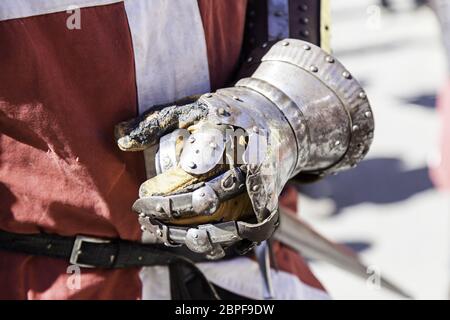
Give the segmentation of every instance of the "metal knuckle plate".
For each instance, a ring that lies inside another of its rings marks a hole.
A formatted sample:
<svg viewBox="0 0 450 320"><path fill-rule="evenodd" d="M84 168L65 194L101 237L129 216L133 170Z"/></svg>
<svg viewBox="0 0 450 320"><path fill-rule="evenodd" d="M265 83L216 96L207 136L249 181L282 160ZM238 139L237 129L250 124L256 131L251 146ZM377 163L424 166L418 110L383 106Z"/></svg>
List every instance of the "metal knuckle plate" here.
<svg viewBox="0 0 450 320"><path fill-rule="evenodd" d="M213 247L213 246L209 238L208 233L206 230L202 230L194 228L191 228L187 230L185 242L186 245L191 251L199 253L206 253L212 251Z"/></svg>
<svg viewBox="0 0 450 320"><path fill-rule="evenodd" d="M202 127L200 130L192 134L184 143L182 152L180 158L180 164L183 170L189 173L197 175L203 174L211 170L222 161L225 148L224 135L220 129Z"/></svg>
<svg viewBox="0 0 450 320"><path fill-rule="evenodd" d="M219 203L219 199L214 190L208 185L200 188L196 190L192 193L192 207L194 212L200 215L210 215L214 213L218 209Z"/></svg>

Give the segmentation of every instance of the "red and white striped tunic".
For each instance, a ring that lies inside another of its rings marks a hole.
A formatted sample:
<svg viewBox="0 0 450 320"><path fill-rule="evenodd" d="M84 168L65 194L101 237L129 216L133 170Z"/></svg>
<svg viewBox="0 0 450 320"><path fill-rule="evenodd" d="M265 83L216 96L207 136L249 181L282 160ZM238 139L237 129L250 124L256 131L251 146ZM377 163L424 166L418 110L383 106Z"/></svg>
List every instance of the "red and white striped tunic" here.
<svg viewBox="0 0 450 320"><path fill-rule="evenodd" d="M21 233L45 232L66 235L86 234L102 237L116 237L138 241L142 235L135 215L130 208L138 193L138 187L146 178L142 154L121 152L115 145L113 130L116 123L132 117L156 104L167 103L187 95L203 93L226 85L237 67L243 36L246 0L41 0L1 0L0 8L0 229ZM80 289L66 286L70 276L67 272L68 261L0 251L0 299L117 299L168 298L168 288L163 288L166 271L162 268L111 270L82 269ZM273 274L277 298L297 299L308 298L327 298L326 294L301 257L291 250L278 244L275 248L280 271ZM257 271L256 263L246 257L235 260L201 266L210 280L220 286L250 298L262 298L262 281L254 281ZM80 8L78 29L67 27L76 7Z"/></svg>

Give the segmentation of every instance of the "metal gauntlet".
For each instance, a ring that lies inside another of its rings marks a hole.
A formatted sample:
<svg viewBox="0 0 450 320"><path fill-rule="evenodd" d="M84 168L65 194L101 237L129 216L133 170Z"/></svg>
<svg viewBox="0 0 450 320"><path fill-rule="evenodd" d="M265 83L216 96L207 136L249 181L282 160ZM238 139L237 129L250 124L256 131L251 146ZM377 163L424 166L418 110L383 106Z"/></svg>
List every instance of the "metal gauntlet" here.
<svg viewBox="0 0 450 320"><path fill-rule="evenodd" d="M321 176L353 166L367 153L373 136L374 125L371 110L365 94L358 83L344 67L320 48L300 40L287 39L273 45L264 56L255 72L250 77L239 80L233 87L202 95L195 102L179 106L171 106L118 126L119 146L125 150L139 150L158 141L160 146L155 163L161 174L175 169L182 187L159 193L153 191L168 177L150 179L141 186L140 195L133 208L140 214L139 220L145 230L151 231L168 246L184 244L195 252L206 254L210 259L224 256L224 249L238 243L246 243L248 247L270 237L278 224L278 196L288 179L299 173ZM241 202L250 200L251 215L226 212L218 215L219 211L239 211L235 205L225 205L241 194Z"/></svg>

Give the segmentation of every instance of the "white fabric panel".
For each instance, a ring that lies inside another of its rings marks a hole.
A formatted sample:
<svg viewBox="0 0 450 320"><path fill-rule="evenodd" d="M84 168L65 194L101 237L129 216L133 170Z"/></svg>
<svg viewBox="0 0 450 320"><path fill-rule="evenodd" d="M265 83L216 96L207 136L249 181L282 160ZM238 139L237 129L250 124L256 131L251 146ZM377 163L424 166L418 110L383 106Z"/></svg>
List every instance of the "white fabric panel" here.
<svg viewBox="0 0 450 320"><path fill-rule="evenodd" d="M173 102L175 100L189 95L205 93L210 91L209 73L205 37L197 0L125 0L125 7L129 22L132 37L135 59L139 112L143 113L155 105ZM167 267L147 267L142 269L140 276L142 283L142 299L170 299L170 292L169 273ZM145 153L148 177L154 172L154 149ZM149 240L143 238L143 242Z"/></svg>
<svg viewBox="0 0 450 320"><path fill-rule="evenodd" d="M220 287L245 297L259 300L263 299L263 286L259 266L255 261L245 257L239 257L231 260L222 261L219 263L199 263L197 265L205 274L209 280ZM329 295L325 292L304 283L295 275L282 271L276 271L272 269L271 274L275 299L282 300L321 300L330 299Z"/></svg>
<svg viewBox="0 0 450 320"><path fill-rule="evenodd" d="M80 8L103 5L120 2L124 0L0 0L0 21L5 20L28 17L33 16L52 13L65 11L69 10L72 5Z"/></svg>
<svg viewBox="0 0 450 320"><path fill-rule="evenodd" d="M141 0L125 0L125 6L131 31L135 56L139 111L144 112L153 105L171 102L179 98L189 95L208 92L210 88L208 64L205 37L199 10L197 0L159 0L155 1Z"/></svg>

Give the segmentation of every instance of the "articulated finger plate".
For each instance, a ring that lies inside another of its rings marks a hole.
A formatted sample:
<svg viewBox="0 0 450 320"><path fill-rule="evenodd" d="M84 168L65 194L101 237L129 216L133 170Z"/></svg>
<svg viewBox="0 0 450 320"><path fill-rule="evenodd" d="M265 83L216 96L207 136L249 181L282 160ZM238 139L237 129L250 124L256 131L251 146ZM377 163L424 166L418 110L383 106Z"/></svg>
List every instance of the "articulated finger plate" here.
<svg viewBox="0 0 450 320"><path fill-rule="evenodd" d="M205 254L208 259L218 259L223 257L225 253L225 249L245 239L249 240L250 243L258 243L270 237L274 231L278 224L279 215L277 210L269 215L264 221L254 224L240 221L236 222L225 222L214 224L205 224L194 227L189 227L169 226L143 215L139 216L139 222L141 223L143 230L154 233L161 242L168 246L174 246L185 245L192 251L198 253Z"/></svg>
<svg viewBox="0 0 450 320"><path fill-rule="evenodd" d="M199 185L199 188L193 191L189 191L183 192L183 190L176 194L161 196L149 196L138 199L133 206L133 210L147 216L164 221L180 218L203 215L212 215L219 207L220 203L240 194L245 190L245 176L239 168L235 168L216 177L211 180Z"/></svg>

